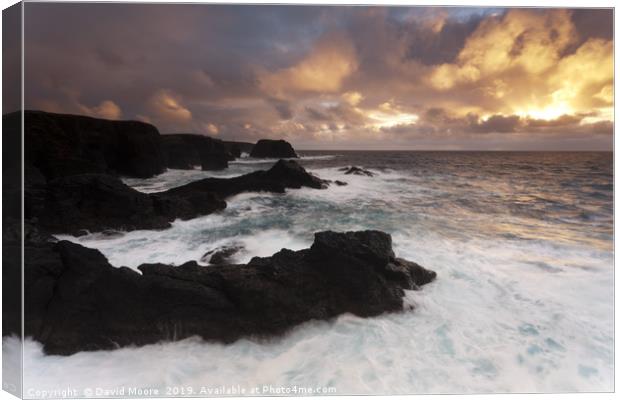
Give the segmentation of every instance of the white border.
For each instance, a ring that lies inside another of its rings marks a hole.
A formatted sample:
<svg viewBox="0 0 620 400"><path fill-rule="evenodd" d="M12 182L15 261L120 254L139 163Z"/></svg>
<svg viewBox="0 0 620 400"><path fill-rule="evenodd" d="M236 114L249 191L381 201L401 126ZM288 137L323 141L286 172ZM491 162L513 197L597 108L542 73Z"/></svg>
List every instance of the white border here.
<svg viewBox="0 0 620 400"><path fill-rule="evenodd" d="M572 8L614 8L614 2L609 0L592 0L588 1L578 0L551 1L521 0L477 0L470 2L456 0L424 0L420 1L394 0L385 1L323 0L314 0L310 2L298 0L289 0L285 2L262 0L231 1L221 0L199 1L176 1L162 0L140 1L135 0L130 3L156 3L239 4L287 4L340 5L427 6L489 7L537 7ZM488 400L503 399L575 399L579 398L596 399L608 399L618 397L617 393L588 393L584 394L499 394L479 395L425 395L405 396L373 396L373 398L384 400L400 400L412 398L419 399L431 399L440 396L447 396L451 399L484 399ZM359 399L359 396L319 396L314 398L325 400L331 400L335 399L350 400ZM24 106L24 43L22 40L22 80L21 84L22 96L22 110ZM620 181L615 173L618 169L618 161L616 157L616 144L614 136L614 189ZM122 1L113 1L69 0L64 2L87 3L113 3ZM6 392L0 391L0 400L14 399L15 397ZM0 4L3 10L16 2L8 0L0 0ZM618 34L614 28L614 60L618 43ZM614 234L616 230L616 220L617 200L614 195ZM618 300L614 295L614 315L617 316L618 309ZM618 318L614 318L614 333L618 332ZM22 9L22 38L24 33L23 7ZM295 397L263 397L271 399L293 398ZM619 70L614 62L614 77ZM614 121L618 119L614 108ZM37 0L30 0L27 2L44 2ZM617 88L614 80L614 96ZM230 397L230 399L247 399L245 398L238 398ZM617 360L614 352L614 365ZM615 9L614 11L614 27L615 28ZM22 223L22 240L24 227ZM614 265L616 260L616 254L614 254ZM23 198L22 200L22 214L23 212ZM24 172L22 164L22 177Z"/></svg>

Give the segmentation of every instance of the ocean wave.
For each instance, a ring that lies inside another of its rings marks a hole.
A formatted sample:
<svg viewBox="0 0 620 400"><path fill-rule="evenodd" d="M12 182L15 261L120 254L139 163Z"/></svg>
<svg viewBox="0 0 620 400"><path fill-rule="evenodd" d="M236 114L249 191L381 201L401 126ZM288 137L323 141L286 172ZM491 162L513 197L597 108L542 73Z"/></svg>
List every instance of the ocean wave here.
<svg viewBox="0 0 620 400"><path fill-rule="evenodd" d="M233 165L238 164L272 164L280 160L282 158L260 158L242 157L241 159L237 159L228 163ZM286 160L304 161L317 160L330 160L335 159L339 155L328 155L306 156L303 155L298 158L283 158Z"/></svg>
<svg viewBox="0 0 620 400"><path fill-rule="evenodd" d="M41 389L69 386L77 388L134 386L164 389L166 385L194 386L235 384L248 388L258 385L335 387L338 394L541 392L612 390L613 386L613 305L607 301L613 289L613 276L604 266L611 260L574 250L570 252L538 245L498 247L483 241L463 243L412 230L394 235L395 252L438 271L439 279L420 292L407 292L405 300L414 310L367 319L345 314L330 322L310 322L297 327L283 337L266 340L244 339L229 345L205 342L197 338L136 348L80 353L68 357L44 356L38 343L26 339L24 355L25 386ZM594 266L594 270L566 268L560 273L536 267L526 268L504 260L535 259L536 254L543 255L555 265L563 260L576 260ZM269 237L280 244L282 231ZM15 340L5 338L4 346L16 345ZM254 239L261 245L269 241L257 235ZM546 279L545 290L539 291L541 279ZM515 267L521 272L516 280Z"/></svg>
<svg viewBox="0 0 620 400"><path fill-rule="evenodd" d="M269 256L284 247L296 250L309 246L315 231L377 229L392 233L395 254L437 271L438 279L421 292L407 292L405 302L415 310L365 319L345 314L330 322L309 322L270 342L247 339L228 345L208 343L195 338L173 343L78 354L67 357L43 356L40 345L28 339L25 344L26 387L141 385L145 386L222 384L257 385L322 385L335 387L338 394L377 394L605 391L613 390L613 211L609 193L613 186L602 177L596 184L594 196L587 190L592 181L578 169L538 166L540 173L532 174L527 167L495 172L491 156L484 156L487 164L468 165L468 154L452 163L447 155L439 153L436 166L426 153L423 161L403 169L404 156L392 163L374 154L319 160L307 164L308 170L324 179L347 181L347 186L332 185L326 190L288 190L285 194L245 193L230 198L224 211L188 221L175 221L169 230L107 234L95 233L81 237L59 236L100 250L116 266L134 267L145 262L181 263L200 259L205 252L220 245L241 244L244 248L232 261L245 264L252 256ZM346 175L338 169L345 165L359 165L376 173L374 177ZM164 177L168 185L203 172L190 171ZM246 165L231 166L235 173ZM5 346L15 344L5 337Z"/></svg>

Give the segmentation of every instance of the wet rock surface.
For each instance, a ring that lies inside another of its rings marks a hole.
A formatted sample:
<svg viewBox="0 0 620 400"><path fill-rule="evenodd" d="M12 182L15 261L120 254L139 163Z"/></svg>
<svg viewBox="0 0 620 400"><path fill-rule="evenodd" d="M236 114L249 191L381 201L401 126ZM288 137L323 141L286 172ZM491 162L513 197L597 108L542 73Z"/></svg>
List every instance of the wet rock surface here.
<svg viewBox="0 0 620 400"><path fill-rule="evenodd" d="M368 170L355 166L347 166L349 167L344 167L339 169L339 171L342 171L347 175L353 174L354 175L366 176L373 177L374 173Z"/></svg>
<svg viewBox="0 0 620 400"><path fill-rule="evenodd" d="M144 264L139 267L142 274L125 267L118 268L111 266L100 252L66 241L56 243L36 241L26 243L25 282L26 315L25 334L42 343L46 353L67 355L80 351L105 349L175 340L197 335L205 339L229 343L242 337L253 336L265 337L281 334L296 325L312 319L327 320L346 312L365 317L403 310L404 289L417 289L435 278L435 273L411 262L396 258L392 250L390 235L378 231L341 232L318 232L310 249L295 251L284 249L270 257L254 258L247 264L237 265L200 266L194 261L178 266L159 264Z"/></svg>
<svg viewBox="0 0 620 400"><path fill-rule="evenodd" d="M171 222L177 218L185 220L209 214L226 208L225 198L244 192L253 191L262 191L282 193L288 188L308 187L318 189L328 187L326 182L308 172L294 161L281 160L268 170L259 171L233 178L207 178L162 192L147 194L136 190L126 185L116 176L101 174L86 174L69 176L51 180L47 183L40 182L30 184L26 187L25 198L25 215L28 220L35 221L40 226L54 233L64 233L83 234L83 230L89 231L151 229L163 229L169 227Z"/></svg>
<svg viewBox="0 0 620 400"><path fill-rule="evenodd" d="M243 245L232 245L230 246L222 246L206 252L201 259L202 262L206 262L215 265L219 265L229 263L234 255L238 253L243 249Z"/></svg>

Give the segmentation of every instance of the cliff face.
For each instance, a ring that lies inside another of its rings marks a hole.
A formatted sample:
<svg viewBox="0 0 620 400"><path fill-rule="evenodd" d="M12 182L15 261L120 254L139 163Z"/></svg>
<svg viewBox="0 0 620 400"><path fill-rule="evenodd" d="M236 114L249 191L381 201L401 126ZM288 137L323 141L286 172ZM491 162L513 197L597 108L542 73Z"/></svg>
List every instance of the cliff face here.
<svg viewBox="0 0 620 400"><path fill-rule="evenodd" d="M177 169L191 169L198 165L204 170L213 170L224 169L228 167L228 161L234 160L235 156L230 151L223 141L205 136L194 134L169 134L161 136L162 144L165 155L167 167Z"/></svg>
<svg viewBox="0 0 620 400"><path fill-rule="evenodd" d="M223 141L229 151L234 157L239 158L241 157L242 153L246 153L249 155L252 151L254 144L249 142L227 141Z"/></svg>
<svg viewBox="0 0 620 400"><path fill-rule="evenodd" d="M195 134L173 134L161 135L154 125L137 121L116 121L75 115L51 113L40 111L24 111L24 120L25 164L38 170L45 180L90 173L99 173L140 178L148 178L164 172L166 168L189 169L199 166L204 170L215 170L228 168L228 162L238 157L243 153L249 153L252 157L269 158L296 158L297 154L288 142L281 140L260 140L255 144L244 142L225 141ZM3 116L4 135L19 138L21 133L21 115L17 112Z"/></svg>
<svg viewBox="0 0 620 400"><path fill-rule="evenodd" d="M290 143L284 140L278 140L260 139L253 148L249 156L256 158L298 158L298 156Z"/></svg>
<svg viewBox="0 0 620 400"><path fill-rule="evenodd" d="M137 121L114 121L74 115L58 114L36 111L24 111L25 163L36 167L47 180L51 179L85 173L104 173L142 178L148 178L163 172L165 168L165 162L158 130L152 125ZM19 135L19 113L4 115L5 134Z"/></svg>

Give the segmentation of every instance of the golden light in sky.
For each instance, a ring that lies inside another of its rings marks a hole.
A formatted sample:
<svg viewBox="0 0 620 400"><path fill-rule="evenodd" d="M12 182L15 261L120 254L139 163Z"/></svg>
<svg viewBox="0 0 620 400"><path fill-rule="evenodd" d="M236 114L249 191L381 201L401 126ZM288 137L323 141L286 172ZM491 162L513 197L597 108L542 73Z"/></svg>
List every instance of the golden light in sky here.
<svg viewBox="0 0 620 400"><path fill-rule="evenodd" d="M313 148L390 147L445 149L535 149L544 141L549 149L610 149L613 139L613 9L514 8L352 7L310 7L302 9L289 6L257 7L255 13L244 13L235 8L202 7L203 12L187 15L181 5L159 13L155 4L140 13L103 10L99 17L65 18L80 12L60 13L55 24L47 24L50 7L34 2L30 7L33 22L25 33L27 89L25 101L28 108L115 118L138 119L152 123L165 132L194 132L229 139L254 141L260 138L281 138ZM108 26L144 27L151 34L145 43L139 35Z"/></svg>
<svg viewBox="0 0 620 400"><path fill-rule="evenodd" d="M369 118L373 120L374 122L370 124L372 126L377 129L394 127L400 125L407 125L415 123L419 118L417 115L408 113L388 113L381 111L372 111L367 114Z"/></svg>
<svg viewBox="0 0 620 400"><path fill-rule="evenodd" d="M537 108L527 109L520 111L516 111L515 114L521 117L527 117L544 120L550 121L558 118L564 115L570 115L573 111L569 106L564 103L559 104L554 104L547 106L543 108Z"/></svg>

